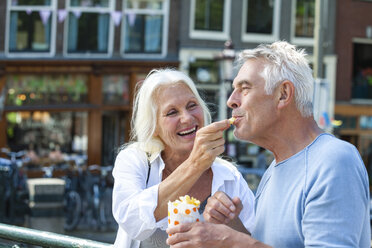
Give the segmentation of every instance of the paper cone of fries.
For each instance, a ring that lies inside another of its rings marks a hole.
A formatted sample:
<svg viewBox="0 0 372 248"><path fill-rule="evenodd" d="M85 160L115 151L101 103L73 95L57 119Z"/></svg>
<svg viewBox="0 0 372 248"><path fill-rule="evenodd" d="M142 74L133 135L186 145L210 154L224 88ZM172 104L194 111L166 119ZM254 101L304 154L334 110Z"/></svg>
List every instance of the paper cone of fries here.
<svg viewBox="0 0 372 248"><path fill-rule="evenodd" d="M180 197L180 200L176 200L172 202L168 201L168 227L173 227L179 224L184 223L189 223L202 221L202 217L199 213L200 201L194 198L187 195Z"/></svg>

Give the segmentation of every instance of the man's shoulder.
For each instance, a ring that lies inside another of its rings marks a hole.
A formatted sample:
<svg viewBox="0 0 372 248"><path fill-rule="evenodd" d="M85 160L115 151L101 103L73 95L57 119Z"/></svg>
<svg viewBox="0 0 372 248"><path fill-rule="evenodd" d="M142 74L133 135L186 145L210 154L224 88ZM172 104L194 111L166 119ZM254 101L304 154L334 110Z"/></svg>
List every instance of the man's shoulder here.
<svg viewBox="0 0 372 248"><path fill-rule="evenodd" d="M365 168L359 154L355 146L332 135L328 134L323 134L309 147L308 151L307 160L308 168L309 172L313 171L317 171L316 175L317 174L323 172L321 171L328 173L340 171L340 169L348 171L357 168Z"/></svg>
<svg viewBox="0 0 372 248"><path fill-rule="evenodd" d="M337 156L342 156L352 151L356 151L356 150L355 146L350 143L340 139L330 134L324 133L320 135L319 135L314 142L310 145L309 146L309 152L315 153L317 157L318 157L323 155L328 157Z"/></svg>

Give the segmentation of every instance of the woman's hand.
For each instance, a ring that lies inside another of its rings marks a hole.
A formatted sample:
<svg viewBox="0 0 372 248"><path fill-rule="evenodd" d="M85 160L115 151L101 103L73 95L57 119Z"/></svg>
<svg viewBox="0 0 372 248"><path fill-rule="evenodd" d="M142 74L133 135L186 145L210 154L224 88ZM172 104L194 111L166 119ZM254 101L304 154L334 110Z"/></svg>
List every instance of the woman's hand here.
<svg viewBox="0 0 372 248"><path fill-rule="evenodd" d="M197 131L192 151L188 158L180 165L164 180L159 184L158 193L158 205L154 212L154 216L157 221L167 216L167 205L168 201L173 201L180 196L187 194L203 173L210 167L217 156L223 153L225 141L223 137L223 131L227 129L230 125L228 120L225 120L216 122L204 127Z"/></svg>
<svg viewBox="0 0 372 248"><path fill-rule="evenodd" d="M209 168L217 156L223 153L225 148L224 147L225 141L223 136L223 132L228 129L230 125L228 120L222 120L224 121L215 122L198 130L195 139L193 149L188 159L190 162L190 164L197 166L197 169L204 171Z"/></svg>

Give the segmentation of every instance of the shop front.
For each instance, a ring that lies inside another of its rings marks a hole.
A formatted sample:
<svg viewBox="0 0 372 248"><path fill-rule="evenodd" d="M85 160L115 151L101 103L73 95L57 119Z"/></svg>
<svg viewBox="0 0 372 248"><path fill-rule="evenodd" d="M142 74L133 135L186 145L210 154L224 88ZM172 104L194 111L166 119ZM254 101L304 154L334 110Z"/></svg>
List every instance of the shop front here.
<svg viewBox="0 0 372 248"><path fill-rule="evenodd" d="M129 139L131 107L134 89L137 83L142 80L152 68L165 67L177 67L177 63L170 62L100 61L25 61L14 61L0 61L0 91L4 97L0 123L0 148L6 147L13 151L26 150L33 153L39 158L58 159L59 154L75 154L87 157L87 164L112 165L118 148Z"/></svg>
<svg viewBox="0 0 372 248"><path fill-rule="evenodd" d="M351 100L347 102L337 102L335 108L335 118L342 121L342 124L339 128L335 129L335 134L355 145L358 149L365 164L370 177L370 181L372 181L372 39L357 38L353 38L353 49L352 78L350 83L351 87Z"/></svg>

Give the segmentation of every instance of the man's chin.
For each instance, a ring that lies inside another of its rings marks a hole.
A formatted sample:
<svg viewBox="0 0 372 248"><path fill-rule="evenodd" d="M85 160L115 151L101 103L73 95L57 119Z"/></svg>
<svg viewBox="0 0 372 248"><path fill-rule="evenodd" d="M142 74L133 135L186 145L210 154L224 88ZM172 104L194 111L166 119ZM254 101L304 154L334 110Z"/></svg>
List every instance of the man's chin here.
<svg viewBox="0 0 372 248"><path fill-rule="evenodd" d="M249 137L247 137L246 133L244 136L244 134L237 131L237 129L235 129L233 133L235 139L240 140L238 141L243 141L247 142L248 141L249 143Z"/></svg>

